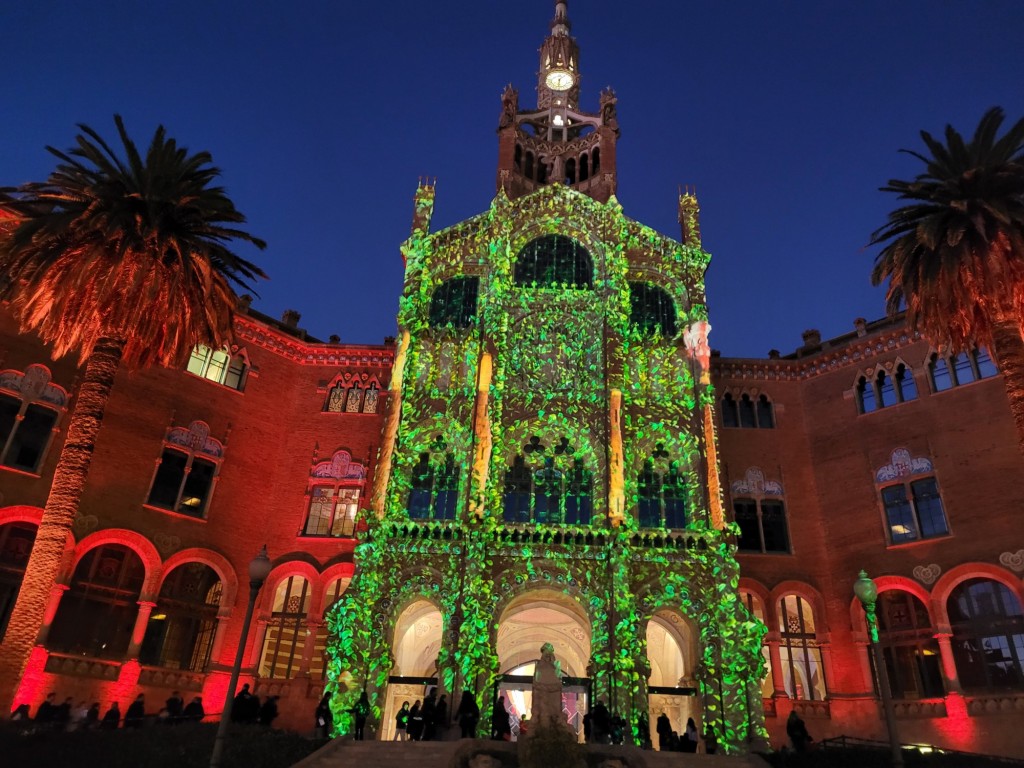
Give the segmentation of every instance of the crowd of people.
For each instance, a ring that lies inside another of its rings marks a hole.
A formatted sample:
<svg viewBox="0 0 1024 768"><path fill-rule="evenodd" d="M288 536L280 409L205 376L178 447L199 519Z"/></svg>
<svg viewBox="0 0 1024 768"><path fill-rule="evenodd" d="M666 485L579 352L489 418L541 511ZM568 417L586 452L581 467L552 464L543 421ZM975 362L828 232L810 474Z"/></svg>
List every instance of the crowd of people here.
<svg viewBox="0 0 1024 768"><path fill-rule="evenodd" d="M276 695L270 695L261 702L259 697L250 691L250 685L246 682L233 699L231 714L231 721L236 723L249 724L258 724L270 727L278 716L279 712L277 703L280 697Z"/></svg>
<svg viewBox="0 0 1024 768"><path fill-rule="evenodd" d="M101 706L99 702L88 704L84 699L75 704L71 696L58 705L56 693L51 692L32 715L28 704L21 704L12 712L11 721L35 728L70 731L91 729L108 730L142 727L149 718L159 723L173 725L189 722L200 722L205 716L201 696L196 696L186 705L179 692L174 691L163 707L154 717L147 714L144 694L140 693L122 715L119 703L115 700L101 716Z"/></svg>

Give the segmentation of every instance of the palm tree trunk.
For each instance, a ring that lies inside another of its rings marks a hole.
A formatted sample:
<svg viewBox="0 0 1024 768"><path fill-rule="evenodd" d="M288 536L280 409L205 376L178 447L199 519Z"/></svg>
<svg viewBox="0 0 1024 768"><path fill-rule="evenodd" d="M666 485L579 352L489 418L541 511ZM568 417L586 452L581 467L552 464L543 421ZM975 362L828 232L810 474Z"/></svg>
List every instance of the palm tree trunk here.
<svg viewBox="0 0 1024 768"><path fill-rule="evenodd" d="M43 621L52 590L58 576L73 523L76 516L91 462L96 438L102 422L104 411L124 349L124 340L105 338L98 342L86 363L84 377L67 430L67 436L54 472L53 481L20 589L0 650L0 717L6 718L12 707L19 684Z"/></svg>
<svg viewBox="0 0 1024 768"><path fill-rule="evenodd" d="M994 355L998 366L1004 378L1004 384L1017 431L1019 448L1024 455L1024 338L1022 338L1020 325L1014 318L1004 317L996 320L993 324L992 338Z"/></svg>

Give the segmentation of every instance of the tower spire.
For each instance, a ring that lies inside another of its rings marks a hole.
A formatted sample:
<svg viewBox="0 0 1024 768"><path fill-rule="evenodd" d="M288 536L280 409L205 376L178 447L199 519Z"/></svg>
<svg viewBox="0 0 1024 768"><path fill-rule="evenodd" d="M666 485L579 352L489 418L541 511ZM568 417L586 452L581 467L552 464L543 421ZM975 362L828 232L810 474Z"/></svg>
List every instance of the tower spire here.
<svg viewBox="0 0 1024 768"><path fill-rule="evenodd" d="M604 203L614 194L616 185L615 146L619 133L615 94L609 89L601 94L599 112L587 112L580 108L580 91L579 46L572 35L567 0L556 0L549 33L541 45L537 84L537 107L520 111L519 92L509 84L502 95L502 111L498 128L499 140L498 187L511 199L527 194L545 185L560 184L573 188Z"/></svg>

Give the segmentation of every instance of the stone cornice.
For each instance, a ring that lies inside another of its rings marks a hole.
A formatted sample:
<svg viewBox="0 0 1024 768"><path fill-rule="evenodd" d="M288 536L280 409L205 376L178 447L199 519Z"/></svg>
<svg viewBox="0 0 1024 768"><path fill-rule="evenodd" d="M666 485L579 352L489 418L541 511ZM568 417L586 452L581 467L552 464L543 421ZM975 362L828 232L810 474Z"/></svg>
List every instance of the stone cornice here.
<svg viewBox="0 0 1024 768"><path fill-rule="evenodd" d="M389 346L330 344L307 342L284 333L245 315L236 315L236 337L238 342L256 346L302 365L390 368L393 364L395 349Z"/></svg>
<svg viewBox="0 0 1024 768"><path fill-rule="evenodd" d="M737 380L800 381L829 373L847 367L855 368L864 366L865 362L873 362L875 358L903 349L919 342L921 338L918 333L912 332L901 323L895 327L867 336L844 339L834 347L827 341L822 350L797 358L775 359L713 358L711 362L712 375L715 380Z"/></svg>

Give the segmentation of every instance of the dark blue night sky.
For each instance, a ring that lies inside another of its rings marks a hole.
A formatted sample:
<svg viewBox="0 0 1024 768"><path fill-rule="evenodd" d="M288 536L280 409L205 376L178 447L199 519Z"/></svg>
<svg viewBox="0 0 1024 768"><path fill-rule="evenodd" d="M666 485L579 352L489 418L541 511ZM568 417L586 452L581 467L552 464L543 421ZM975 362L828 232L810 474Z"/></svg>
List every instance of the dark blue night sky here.
<svg viewBox="0 0 1024 768"><path fill-rule="evenodd" d="M520 88L520 105L532 106L538 53L555 5L548 0L517 2L257 2L98 0L86 3L40 1L0 6L0 186L44 178L53 164L43 145L70 147L79 121L113 138L112 114L120 111L139 144L146 144L158 122L190 149L211 151L230 194L269 248L254 257L270 275L255 308L278 318L286 307L303 312L302 326L321 339L337 332L345 342L376 343L394 332L402 265L397 245L409 234L413 194L419 176L438 177L435 229L485 210L494 194L500 92L508 81ZM1003 105L1012 121L1024 115L1024 3L1019 0L704 1L640 2L570 0L570 18L582 50L583 108L596 112L599 89L611 84L619 95L619 201L630 216L678 238L675 205L678 184L697 185L705 246L714 256L707 280L714 346L729 356L764 356L773 346L787 352L800 345L800 331L816 326L827 338L851 330L854 317L883 315L883 293L868 284L873 253L863 246L895 202L876 190L889 178L916 175L917 162L896 150L920 147L919 129L940 133L948 121L969 133L988 106Z"/></svg>

